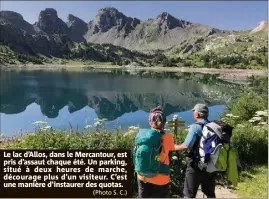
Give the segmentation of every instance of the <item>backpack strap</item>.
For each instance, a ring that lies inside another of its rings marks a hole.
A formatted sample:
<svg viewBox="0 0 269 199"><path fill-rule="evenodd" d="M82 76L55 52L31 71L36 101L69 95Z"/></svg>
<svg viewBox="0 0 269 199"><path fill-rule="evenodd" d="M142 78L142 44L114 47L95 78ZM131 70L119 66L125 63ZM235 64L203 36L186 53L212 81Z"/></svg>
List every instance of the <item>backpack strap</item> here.
<svg viewBox="0 0 269 199"><path fill-rule="evenodd" d="M196 139L193 146L190 151L188 156L191 160L190 162L192 166L200 168L200 170L202 170L206 167L203 165L201 165L200 157L201 158L199 151L200 147L200 142L203 135L197 135ZM208 121L204 122L206 123L198 122L194 123L197 124L201 126L201 133L203 130L204 126L208 123L210 122Z"/></svg>
<svg viewBox="0 0 269 199"><path fill-rule="evenodd" d="M169 175L170 171L170 169L169 165L167 165L165 164L160 162L160 172L159 170L160 173L165 175ZM160 131L161 136L163 136L167 133L163 130ZM161 153L163 146L163 144L161 144L160 150L160 154Z"/></svg>

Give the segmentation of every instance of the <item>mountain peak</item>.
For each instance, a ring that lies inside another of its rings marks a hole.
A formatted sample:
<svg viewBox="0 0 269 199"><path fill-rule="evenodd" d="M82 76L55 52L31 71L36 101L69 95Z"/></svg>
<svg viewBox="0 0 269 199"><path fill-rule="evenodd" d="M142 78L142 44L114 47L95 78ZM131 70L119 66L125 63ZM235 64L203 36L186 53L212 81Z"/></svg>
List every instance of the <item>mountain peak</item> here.
<svg viewBox="0 0 269 199"><path fill-rule="evenodd" d="M158 18L167 19L169 17L173 17L167 12L163 12L156 17Z"/></svg>
<svg viewBox="0 0 269 199"><path fill-rule="evenodd" d="M116 8L110 7L104 7L106 8L99 9L99 10L95 18L91 23L90 21L90 26L92 26L94 30L93 33L94 34L98 32L106 32L110 29L112 28L116 28L118 32L119 31L124 30L126 34L124 35L126 35L132 30L136 27L136 25L140 23L140 20L133 18L125 16L123 13L119 12Z"/></svg>
<svg viewBox="0 0 269 199"><path fill-rule="evenodd" d="M68 28L66 24L58 17L57 12L55 9L51 8L46 8L46 9L41 11L39 15L38 21L35 25L37 26L43 31L49 34L65 34L68 32Z"/></svg>
<svg viewBox="0 0 269 199"><path fill-rule="evenodd" d="M68 20L67 25L69 29L69 37L70 37L72 41L79 42L84 42L86 41L84 37L83 36L87 31L88 30L87 25L88 24L79 18L71 14L68 15Z"/></svg>
<svg viewBox="0 0 269 199"><path fill-rule="evenodd" d="M168 29L172 29L178 27L184 28L186 24L187 25L188 25L191 23L183 20L180 20L176 18L167 12L162 12L164 13L159 14L154 21L160 26L164 25L168 27Z"/></svg>
<svg viewBox="0 0 269 199"><path fill-rule="evenodd" d="M107 7L99 9L97 14L96 17L96 18L100 18L101 17L106 18L110 17L113 21L113 18L126 18L126 17L123 13L119 12L116 8L110 7Z"/></svg>
<svg viewBox="0 0 269 199"><path fill-rule="evenodd" d="M71 14L69 14L68 17L68 21L73 21L77 19L78 17L75 16Z"/></svg>
<svg viewBox="0 0 269 199"><path fill-rule="evenodd" d="M13 11L0 11L0 16L1 18L5 18L5 19L10 21L17 20L24 20L21 14L18 13Z"/></svg>
<svg viewBox="0 0 269 199"><path fill-rule="evenodd" d="M23 30L31 35L36 33L36 31L32 25L23 19L22 15L13 11L0 11L0 18L11 24L15 27L21 30Z"/></svg>
<svg viewBox="0 0 269 199"><path fill-rule="evenodd" d="M253 33L259 32L263 30L268 30L268 25L267 21L263 21L259 22L259 25L250 32Z"/></svg>
<svg viewBox="0 0 269 199"><path fill-rule="evenodd" d="M68 22L71 26L72 23L81 23L86 24L86 22L85 22L81 19L71 14L69 14L68 17Z"/></svg>
<svg viewBox="0 0 269 199"><path fill-rule="evenodd" d="M57 12L54 8L47 8L39 13L41 14L39 15L51 15L51 17L58 17Z"/></svg>
<svg viewBox="0 0 269 199"><path fill-rule="evenodd" d="M119 12L116 8L112 7L104 7L106 8L102 8L98 10L98 14L100 12L106 12L115 13L119 13Z"/></svg>

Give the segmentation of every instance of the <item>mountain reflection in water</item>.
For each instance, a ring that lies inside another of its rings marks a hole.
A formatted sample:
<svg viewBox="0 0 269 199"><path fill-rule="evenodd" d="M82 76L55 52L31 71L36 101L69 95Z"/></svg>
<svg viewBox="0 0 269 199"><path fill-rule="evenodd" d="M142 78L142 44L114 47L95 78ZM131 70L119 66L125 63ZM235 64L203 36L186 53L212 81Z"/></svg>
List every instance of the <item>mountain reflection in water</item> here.
<svg viewBox="0 0 269 199"><path fill-rule="evenodd" d="M220 79L215 75L192 73L158 72L140 71L135 73L121 70L114 70L110 71L102 70L93 70L84 72L52 71L1 71L1 89L0 93L1 101L1 132L9 135L17 131L21 128L25 130L33 130L32 123L38 120L46 121L55 128L69 128L69 122L76 127L84 128L86 120L93 125L95 118L103 119L107 119L107 125L120 125L125 128L129 125L134 125L138 124L142 126L147 126L147 115L150 109L158 105L162 105L167 116L177 113L187 111L192 108L195 103L205 103L211 106L218 105L222 105L212 110L212 115L222 112L226 103L238 94L239 85L226 82ZM183 120L191 120L191 115Z"/></svg>

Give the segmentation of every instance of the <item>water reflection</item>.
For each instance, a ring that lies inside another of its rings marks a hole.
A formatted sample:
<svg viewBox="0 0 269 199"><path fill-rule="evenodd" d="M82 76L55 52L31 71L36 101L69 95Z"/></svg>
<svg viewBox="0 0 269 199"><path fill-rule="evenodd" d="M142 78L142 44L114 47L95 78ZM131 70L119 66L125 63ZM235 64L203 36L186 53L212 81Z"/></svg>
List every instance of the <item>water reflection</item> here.
<svg viewBox="0 0 269 199"><path fill-rule="evenodd" d="M147 112L153 107L159 105L163 105L166 116L167 115L188 110L197 102L206 103L210 106L221 104L225 104L235 96L240 86L218 79L216 75L188 73L156 72L141 71L136 73L119 70L108 71L102 70L94 70L90 72L72 72L62 71L58 72L42 71L1 71L1 89L0 93L1 101L1 105L0 110L1 114L9 115L11 114L15 115L24 112L28 106L34 103L40 107L40 110L35 108L34 112L40 112L48 118L58 118L60 110L66 108L69 113L81 111L88 107L93 110L98 118L106 118L110 121L113 121L127 113L131 113L141 111ZM81 115L79 119L85 121ZM29 115L27 117L34 117L34 113L33 116Z"/></svg>

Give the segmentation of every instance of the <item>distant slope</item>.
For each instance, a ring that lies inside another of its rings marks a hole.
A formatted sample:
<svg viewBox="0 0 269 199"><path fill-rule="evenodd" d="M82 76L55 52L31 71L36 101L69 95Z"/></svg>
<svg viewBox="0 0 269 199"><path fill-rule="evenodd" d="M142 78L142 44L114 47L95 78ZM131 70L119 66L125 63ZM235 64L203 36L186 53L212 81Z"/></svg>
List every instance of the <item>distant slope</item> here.
<svg viewBox="0 0 269 199"><path fill-rule="evenodd" d="M259 26L251 30L235 32L229 35L225 36L221 36L213 38L202 38L198 39L194 42L186 42L182 45L177 46L172 49L168 52L166 54L171 57L179 57L183 59L188 60L188 64L193 66L202 67L219 67L223 65L229 66L228 65L240 68L245 68L253 66L259 66L268 67L268 29L267 22L261 22Z"/></svg>

